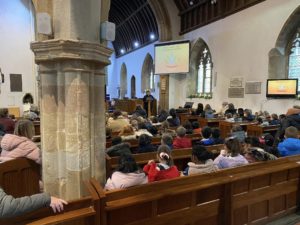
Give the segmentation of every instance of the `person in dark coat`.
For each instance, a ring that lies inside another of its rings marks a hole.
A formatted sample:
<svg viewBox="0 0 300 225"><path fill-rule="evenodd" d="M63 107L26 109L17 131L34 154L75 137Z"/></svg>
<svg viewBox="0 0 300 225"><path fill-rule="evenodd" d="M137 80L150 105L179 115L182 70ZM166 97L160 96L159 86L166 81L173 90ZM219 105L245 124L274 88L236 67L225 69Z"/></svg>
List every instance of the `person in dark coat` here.
<svg viewBox="0 0 300 225"><path fill-rule="evenodd" d="M151 143L152 139L149 135L145 134L143 134L139 136L139 141L138 139L139 144L138 151L137 153L141 153L152 152L156 151L156 149Z"/></svg>
<svg viewBox="0 0 300 225"><path fill-rule="evenodd" d="M123 144L122 140L123 139L119 136L112 138L112 146L110 148L106 149L106 152L110 157L119 156L122 154L131 154L130 147L129 143L125 142Z"/></svg>

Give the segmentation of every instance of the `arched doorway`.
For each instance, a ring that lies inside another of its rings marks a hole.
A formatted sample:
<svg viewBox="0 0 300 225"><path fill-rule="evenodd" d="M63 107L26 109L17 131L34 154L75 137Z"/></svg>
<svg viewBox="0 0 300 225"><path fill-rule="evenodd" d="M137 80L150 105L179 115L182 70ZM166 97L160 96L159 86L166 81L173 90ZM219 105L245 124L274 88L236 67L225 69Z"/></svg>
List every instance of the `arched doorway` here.
<svg viewBox="0 0 300 225"><path fill-rule="evenodd" d="M134 75L132 75L131 80L131 98L136 98L136 79Z"/></svg>

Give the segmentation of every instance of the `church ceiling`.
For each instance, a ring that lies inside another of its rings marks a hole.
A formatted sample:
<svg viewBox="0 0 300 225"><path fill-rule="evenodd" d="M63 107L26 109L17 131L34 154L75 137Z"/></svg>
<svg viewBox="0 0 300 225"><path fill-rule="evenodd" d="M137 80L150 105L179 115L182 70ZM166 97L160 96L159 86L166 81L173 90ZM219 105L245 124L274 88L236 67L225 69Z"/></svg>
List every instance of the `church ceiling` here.
<svg viewBox="0 0 300 225"><path fill-rule="evenodd" d="M117 57L133 51L148 44L158 40L158 28L156 20L152 10L150 6L146 0L111 0L111 5L109 15L109 21L116 24L116 37L112 44L115 50L116 56Z"/></svg>

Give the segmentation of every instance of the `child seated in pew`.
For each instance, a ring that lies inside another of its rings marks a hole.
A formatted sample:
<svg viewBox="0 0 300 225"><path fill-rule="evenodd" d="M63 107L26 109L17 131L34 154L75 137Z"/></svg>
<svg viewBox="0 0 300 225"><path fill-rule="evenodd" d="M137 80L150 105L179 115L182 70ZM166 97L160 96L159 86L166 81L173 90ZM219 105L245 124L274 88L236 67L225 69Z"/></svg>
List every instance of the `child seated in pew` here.
<svg viewBox="0 0 300 225"><path fill-rule="evenodd" d="M198 121L194 121L192 122L193 132L195 134L201 134L202 133L201 130L200 125Z"/></svg>
<svg viewBox="0 0 300 225"><path fill-rule="evenodd" d="M139 144L137 153L143 153L152 152L156 151L156 147L155 146L151 144L152 140L152 137L146 134L143 134L139 137L138 142Z"/></svg>
<svg viewBox="0 0 300 225"><path fill-rule="evenodd" d="M200 141L200 145L206 145L204 146L213 145L214 143L211 137L212 133L212 129L210 127L206 126L202 129L202 135L203 139Z"/></svg>
<svg viewBox="0 0 300 225"><path fill-rule="evenodd" d="M175 136L176 134L174 130L170 129L169 124L167 121L163 121L161 124L160 130L159 131L160 135L167 134L172 135L170 136Z"/></svg>
<svg viewBox="0 0 300 225"><path fill-rule="evenodd" d="M192 146L192 140L190 138L186 137L186 129L184 127L180 126L176 129L176 134L177 134L176 138L173 141L173 145L174 149L187 148L191 148Z"/></svg>
<svg viewBox="0 0 300 225"><path fill-rule="evenodd" d="M41 154L40 150L35 143L31 140L34 135L34 126L32 121L28 120L19 120L16 124L14 134L5 134L0 141L1 150L0 162L4 162L10 160L21 157L25 157L34 161L39 164L41 164Z"/></svg>
<svg viewBox="0 0 300 225"><path fill-rule="evenodd" d="M232 137L236 137L238 141L239 139L240 143L243 143L246 137L246 136L245 132L241 126L237 125L236 125L232 127L231 134Z"/></svg>
<svg viewBox="0 0 300 225"><path fill-rule="evenodd" d="M272 154L277 157L281 157L280 156L277 146L274 146L275 139L272 135L267 133L268 134L263 135L261 139L261 141L264 145L264 150L269 153Z"/></svg>
<svg viewBox="0 0 300 225"><path fill-rule="evenodd" d="M167 134L163 134L161 138L161 145L167 145L170 149L171 151L173 148L173 137L171 135Z"/></svg>
<svg viewBox="0 0 300 225"><path fill-rule="evenodd" d="M261 161L275 160L278 158L272 154L269 153L264 150L264 146L260 141L258 137L247 137L246 139L245 137L244 152L244 156L250 164L251 163Z"/></svg>
<svg viewBox="0 0 300 225"><path fill-rule="evenodd" d="M106 149L106 154L107 154L111 157L120 156L122 154L131 154L130 145L129 143L125 142L123 144L122 140L123 139L119 136L112 138L112 146L110 148Z"/></svg>
<svg viewBox="0 0 300 225"><path fill-rule="evenodd" d="M206 173L215 172L219 169L218 168L214 163L212 159L213 159L213 154L207 150L204 146L198 145L194 145L192 149L192 153L191 160L193 161L188 163L188 167L184 170L183 174L186 175L197 174L202 173Z"/></svg>
<svg viewBox="0 0 300 225"><path fill-rule="evenodd" d="M187 121L184 122L183 126L186 130L186 134L193 134L193 128L191 122L187 120Z"/></svg>
<svg viewBox="0 0 300 225"><path fill-rule="evenodd" d="M241 145L238 139L234 137L229 137L225 142L225 150L221 150L220 155L214 160L214 164L220 169L226 168L230 168L244 165L248 164L248 162L245 157L241 155L242 149Z"/></svg>
<svg viewBox="0 0 300 225"><path fill-rule="evenodd" d="M278 144L278 149L281 156L288 156L300 154L300 140L298 136L299 135L298 131L299 132L297 128L293 126L291 126L285 129L285 135L284 133L285 140L282 142Z"/></svg>
<svg viewBox="0 0 300 225"><path fill-rule="evenodd" d="M219 128L214 128L213 130L212 128L212 133L211 137L212 135L211 139L213 143L213 145L222 144L224 144L224 140L225 139L221 138L221 133Z"/></svg>
<svg viewBox="0 0 300 225"><path fill-rule="evenodd" d="M132 155L128 154L122 154L119 159L119 164L117 169L107 181L105 187L106 190L120 189L124 189L130 187L147 183L148 179L146 175L141 171Z"/></svg>
<svg viewBox="0 0 300 225"><path fill-rule="evenodd" d="M156 164L154 160L150 160L147 165L144 166L143 170L148 176L148 182L158 181L161 180L174 178L180 176L180 173L175 165L174 165L170 149L167 145L162 145L158 148L157 153L157 160L160 162Z"/></svg>

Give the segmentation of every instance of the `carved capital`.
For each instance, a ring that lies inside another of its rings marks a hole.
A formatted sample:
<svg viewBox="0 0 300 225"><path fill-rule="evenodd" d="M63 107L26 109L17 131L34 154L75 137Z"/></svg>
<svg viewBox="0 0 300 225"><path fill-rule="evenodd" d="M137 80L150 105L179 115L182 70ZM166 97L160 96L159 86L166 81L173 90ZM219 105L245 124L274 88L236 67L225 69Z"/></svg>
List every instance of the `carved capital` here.
<svg viewBox="0 0 300 225"><path fill-rule="evenodd" d="M55 39L53 40L49 40L38 42L31 42L31 49L35 55L35 62L38 64L49 62L59 61L64 60L76 60L92 62L104 66L111 64L109 58L113 52L112 50L97 43L90 42L78 40L67 40Z"/></svg>

